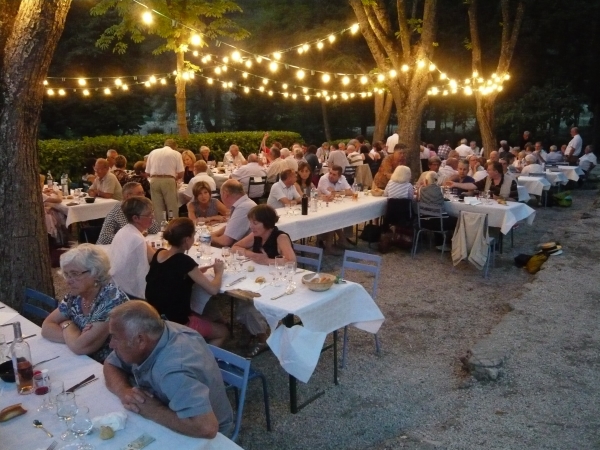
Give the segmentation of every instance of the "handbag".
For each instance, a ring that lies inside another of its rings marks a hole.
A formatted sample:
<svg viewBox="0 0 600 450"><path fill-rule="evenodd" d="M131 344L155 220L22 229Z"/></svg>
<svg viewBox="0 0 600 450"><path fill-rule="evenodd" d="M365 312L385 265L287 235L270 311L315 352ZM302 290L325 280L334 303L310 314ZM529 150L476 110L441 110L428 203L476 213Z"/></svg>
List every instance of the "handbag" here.
<svg viewBox="0 0 600 450"><path fill-rule="evenodd" d="M366 241L369 243L379 242L381 235L381 226L370 223L365 225L359 239Z"/></svg>

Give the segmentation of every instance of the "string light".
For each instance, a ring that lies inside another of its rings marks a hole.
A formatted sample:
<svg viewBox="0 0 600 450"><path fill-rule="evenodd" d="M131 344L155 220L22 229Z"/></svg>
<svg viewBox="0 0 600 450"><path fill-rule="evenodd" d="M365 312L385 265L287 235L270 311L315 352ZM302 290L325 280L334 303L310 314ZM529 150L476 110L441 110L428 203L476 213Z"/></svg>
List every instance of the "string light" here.
<svg viewBox="0 0 600 450"><path fill-rule="evenodd" d="M197 34L193 34L190 39L191 44L197 46L201 45L202 41L200 35Z"/></svg>
<svg viewBox="0 0 600 450"><path fill-rule="evenodd" d="M65 90L63 89L59 89L58 94L61 96L65 96L66 94Z"/></svg>
<svg viewBox="0 0 600 450"><path fill-rule="evenodd" d="M152 24L153 20L153 17L151 12L149 11L147 11L142 14L142 21L146 24Z"/></svg>
<svg viewBox="0 0 600 450"><path fill-rule="evenodd" d="M88 89L84 89L82 93L83 93L84 96L89 96L90 94L89 90Z"/></svg>
<svg viewBox="0 0 600 450"><path fill-rule="evenodd" d="M277 71L278 67L277 63L273 62L272 61L269 65L269 69L273 72Z"/></svg>
<svg viewBox="0 0 600 450"><path fill-rule="evenodd" d="M299 80L300 80L304 79L305 75L305 72L302 70L298 70L296 75Z"/></svg>
<svg viewBox="0 0 600 450"><path fill-rule="evenodd" d="M350 30L352 34L356 34L359 30L359 25L360 24L356 23L351 26Z"/></svg>
<svg viewBox="0 0 600 450"><path fill-rule="evenodd" d="M328 83L329 82L331 78L329 74L325 73L324 75L323 73L322 80L324 83Z"/></svg>

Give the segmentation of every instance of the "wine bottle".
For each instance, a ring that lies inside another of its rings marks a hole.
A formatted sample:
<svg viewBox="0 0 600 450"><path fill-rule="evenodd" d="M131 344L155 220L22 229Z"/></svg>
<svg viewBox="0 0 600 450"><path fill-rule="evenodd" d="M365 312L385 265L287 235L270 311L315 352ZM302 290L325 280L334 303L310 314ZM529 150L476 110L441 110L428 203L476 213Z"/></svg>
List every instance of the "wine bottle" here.
<svg viewBox="0 0 600 450"><path fill-rule="evenodd" d="M301 214L303 215L307 215L308 213L308 198L306 194L307 193L305 193L302 198L301 203Z"/></svg>
<svg viewBox="0 0 600 450"><path fill-rule="evenodd" d="M21 329L21 325L18 321L13 323L14 339L11 345L10 350L16 382L17 392L24 395L33 392L33 370L30 347L28 343L23 340Z"/></svg>

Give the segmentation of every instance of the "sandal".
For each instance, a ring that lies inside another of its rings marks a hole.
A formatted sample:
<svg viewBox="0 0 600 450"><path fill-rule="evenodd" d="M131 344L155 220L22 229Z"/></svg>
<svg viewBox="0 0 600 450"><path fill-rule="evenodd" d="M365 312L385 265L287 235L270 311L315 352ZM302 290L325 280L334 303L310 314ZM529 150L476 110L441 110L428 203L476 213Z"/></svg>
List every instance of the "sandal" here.
<svg viewBox="0 0 600 450"><path fill-rule="evenodd" d="M252 358L269 349L268 344L265 342L258 342L252 346L250 346L248 351L246 355L247 358Z"/></svg>

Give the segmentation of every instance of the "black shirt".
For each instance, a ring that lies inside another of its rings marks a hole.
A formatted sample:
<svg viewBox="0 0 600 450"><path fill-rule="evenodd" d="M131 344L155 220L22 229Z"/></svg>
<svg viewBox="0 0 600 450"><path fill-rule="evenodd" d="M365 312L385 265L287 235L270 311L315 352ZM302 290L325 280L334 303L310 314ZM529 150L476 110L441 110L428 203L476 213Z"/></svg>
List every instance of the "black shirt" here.
<svg viewBox="0 0 600 450"><path fill-rule="evenodd" d="M161 263L157 260L158 253L166 249L158 249L151 261L149 271L146 277L146 288L145 293L146 299L160 314L164 314L168 320L184 325L188 323L191 312L190 299L194 282L187 274L198 265L191 257L182 253L175 254Z"/></svg>
<svg viewBox="0 0 600 450"><path fill-rule="evenodd" d="M186 167L184 169L183 182L187 184L188 183L189 183L194 176L194 172Z"/></svg>
<svg viewBox="0 0 600 450"><path fill-rule="evenodd" d="M284 234L289 238L288 234L280 230L275 226L273 230L267 240L263 243L262 248L270 259L274 258L280 255L277 246L277 239L280 235Z"/></svg>

